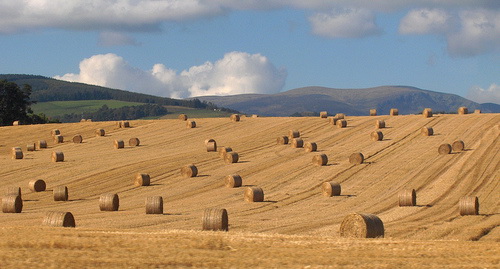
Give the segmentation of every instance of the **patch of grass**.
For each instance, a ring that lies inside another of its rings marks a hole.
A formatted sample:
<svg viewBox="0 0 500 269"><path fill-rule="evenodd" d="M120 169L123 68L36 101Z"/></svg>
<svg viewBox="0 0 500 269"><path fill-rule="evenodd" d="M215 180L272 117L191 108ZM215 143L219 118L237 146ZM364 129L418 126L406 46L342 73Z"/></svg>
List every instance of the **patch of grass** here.
<svg viewBox="0 0 500 269"><path fill-rule="evenodd" d="M65 114L69 114L73 113L78 114L91 112L95 112L104 105L106 105L110 108L118 108L126 106L134 106L141 105L144 103L133 102L129 102L113 100L84 100L80 101L60 101L42 102L32 105L31 107L35 114L43 113L47 116L52 117L57 116L61 116Z"/></svg>
<svg viewBox="0 0 500 269"><path fill-rule="evenodd" d="M184 114L188 115L188 118L210 118L225 117L229 117L232 113L221 111L217 111L202 109L197 109L185 107L175 106L167 106L168 114L160 118L165 119L177 119L178 115L180 114Z"/></svg>

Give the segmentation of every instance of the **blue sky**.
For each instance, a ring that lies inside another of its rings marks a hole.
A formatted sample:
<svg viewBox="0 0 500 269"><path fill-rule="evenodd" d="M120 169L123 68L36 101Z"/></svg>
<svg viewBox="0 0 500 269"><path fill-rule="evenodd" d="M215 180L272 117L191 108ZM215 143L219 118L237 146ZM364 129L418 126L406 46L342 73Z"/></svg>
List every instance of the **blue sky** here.
<svg viewBox="0 0 500 269"><path fill-rule="evenodd" d="M244 93L273 93L306 86L322 86L336 88L360 88L384 85L405 85L430 90L457 94L479 102L500 102L500 1L436 0L410 0L404 1L382 0L312 0L308 1L288 0L193 0L173 1L120 0L108 1L96 0L78 1L56 0L34 0L20 1L0 0L0 73L33 74L163 96L181 98L203 95L224 95Z"/></svg>

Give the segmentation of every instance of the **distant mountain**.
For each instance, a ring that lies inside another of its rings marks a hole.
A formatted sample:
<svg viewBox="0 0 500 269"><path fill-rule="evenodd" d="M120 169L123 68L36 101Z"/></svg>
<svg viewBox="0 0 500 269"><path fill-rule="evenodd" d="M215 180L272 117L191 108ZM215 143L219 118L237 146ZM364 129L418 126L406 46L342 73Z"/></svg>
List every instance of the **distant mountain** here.
<svg viewBox="0 0 500 269"><path fill-rule="evenodd" d="M450 94L431 91L405 86L381 86L372 88L358 89L338 89L322 87L307 87L295 89L275 94L248 94L228 96L205 96L197 98L214 104L250 114L257 114L265 116L289 116L296 113L328 111L330 114L343 113L350 115L368 115L370 109L376 108L380 114L388 114L391 108L398 108L401 114L413 114L420 113L425 108L432 108L434 112L456 113L459 106L466 106L471 110L480 109L484 112L495 113L500 113L500 105L494 104L479 104L454 94Z"/></svg>

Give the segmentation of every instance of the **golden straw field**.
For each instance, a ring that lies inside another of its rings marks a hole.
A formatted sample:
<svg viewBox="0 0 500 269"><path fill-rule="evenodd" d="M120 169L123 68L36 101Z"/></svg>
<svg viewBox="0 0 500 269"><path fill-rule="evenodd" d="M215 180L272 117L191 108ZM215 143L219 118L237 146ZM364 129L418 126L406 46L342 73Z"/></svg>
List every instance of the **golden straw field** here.
<svg viewBox="0 0 500 269"><path fill-rule="evenodd" d="M419 115L347 117L347 128L337 128L323 118L242 117L238 123L226 118L195 119L196 128L186 128L186 122L176 119L130 121L130 128L118 128L115 122L90 122L0 127L0 190L3 194L8 187L22 187L23 213L0 213L0 267L42 267L63 268L114 267L118 268L177 267L337 268L499 268L500 262L500 114L469 114L464 115L435 115L429 119ZM354 212L375 214L383 221L386 237L373 239L352 239L339 237L339 227L345 216ZM203 210L214 207L228 209L229 232L201 231ZM76 228L41 226L46 211L69 211L75 216ZM303 141L317 143L317 153L277 144L276 139L292 130L298 130ZM213 138L219 147L231 147L239 156L239 162L228 164L215 152L207 152L204 140ZM473 195L479 198L479 215L460 216L458 204L461 197ZM99 196L105 193L117 193L120 200L119 211L99 211ZM145 199L150 196L163 196L164 215L145 215ZM398 192L415 188L417 206L398 207ZM340 196L326 197L321 194L321 184L326 181L337 181L343 189ZM262 187L265 196L263 202L247 203L243 195L247 187ZM438 146L456 141L464 140L466 150L445 155L438 154ZM69 201L54 201L52 191L56 186L68 186ZM238 173L243 180L240 188L225 188L224 177ZM373 141L370 136L375 129L375 120L385 120L382 141ZM48 187L42 192L30 192L28 181L42 178ZM199 171L196 177L182 178L181 167L194 163ZM151 186L134 186L136 173L150 174ZM46 140L49 148L27 152L26 145L40 140ZM317 154L327 154L327 166L314 166L311 159ZM364 154L364 164L349 164L349 155L357 152ZM21 147L25 158L16 160L10 158L11 147ZM59 129L65 143L55 144L51 136L52 129ZM52 151L64 152L64 162L51 162ZM423 136L420 129L426 126L433 127L433 136ZM128 145L129 138L140 138L140 146L133 147ZM125 142L125 148L115 149L113 144L118 138ZM100 128L105 130L106 136L96 138L94 131ZM84 141L76 145L71 139L79 133Z"/></svg>

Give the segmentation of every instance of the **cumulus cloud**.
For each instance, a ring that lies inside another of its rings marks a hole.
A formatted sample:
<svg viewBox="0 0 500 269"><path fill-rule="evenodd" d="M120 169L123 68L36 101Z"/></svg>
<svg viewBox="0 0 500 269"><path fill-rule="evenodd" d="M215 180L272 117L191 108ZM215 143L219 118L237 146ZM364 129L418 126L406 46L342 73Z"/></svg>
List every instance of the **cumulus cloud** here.
<svg viewBox="0 0 500 269"><path fill-rule="evenodd" d="M417 34L440 33L444 33L452 28L452 20L450 15L446 11L439 9L428 9L424 8L410 11L401 21L399 28L399 32L403 34Z"/></svg>
<svg viewBox="0 0 500 269"><path fill-rule="evenodd" d="M494 84L493 82L488 89L484 89L478 86L474 86L469 89L467 96L467 98L473 101L480 103L493 103L500 104L500 85Z"/></svg>
<svg viewBox="0 0 500 269"><path fill-rule="evenodd" d="M66 74L54 78L74 82L78 82L114 88L176 98L210 95L229 95L249 93L275 93L280 91L284 86L287 75L285 68L277 69L266 57L259 54L250 54L242 52L229 52L222 58L214 63L210 62L181 71L180 73L161 64L155 64L151 70L143 70L133 67L120 56L113 54L107 54L95 55L80 62L80 74Z"/></svg>
<svg viewBox="0 0 500 269"><path fill-rule="evenodd" d="M362 9L344 9L340 10L337 10L330 13L317 13L311 16L309 19L311 23L313 33L320 36L331 38L358 38L381 33L381 31L377 26L375 22L375 16L370 11Z"/></svg>

